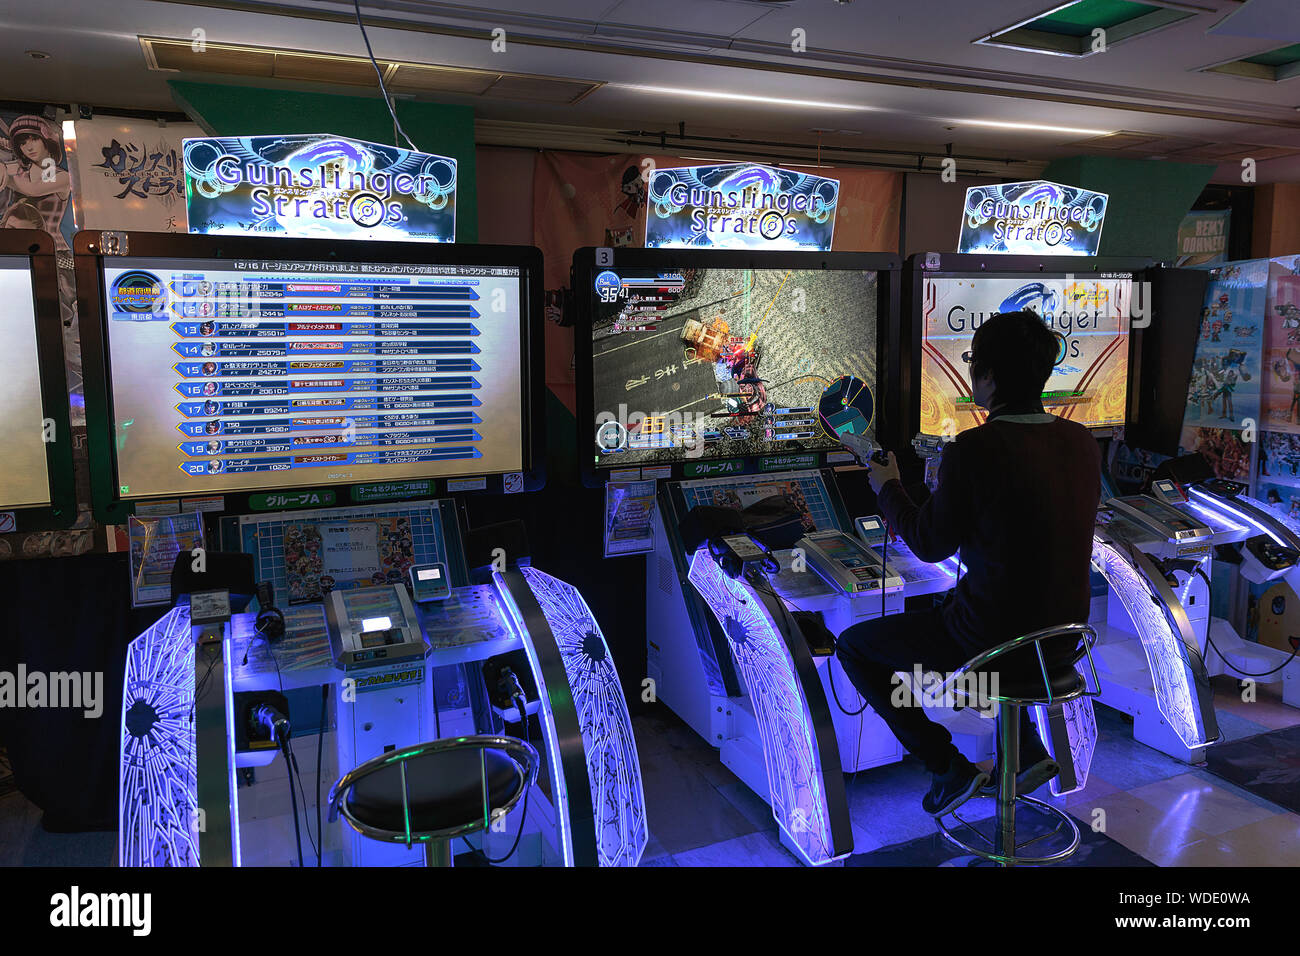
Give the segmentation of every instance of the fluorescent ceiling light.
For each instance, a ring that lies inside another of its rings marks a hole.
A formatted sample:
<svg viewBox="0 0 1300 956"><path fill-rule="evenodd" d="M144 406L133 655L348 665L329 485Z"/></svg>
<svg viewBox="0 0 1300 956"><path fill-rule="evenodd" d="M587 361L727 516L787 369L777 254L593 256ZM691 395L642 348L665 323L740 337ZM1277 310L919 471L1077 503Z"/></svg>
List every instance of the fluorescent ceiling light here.
<svg viewBox="0 0 1300 956"><path fill-rule="evenodd" d="M873 110L873 107L852 104L785 98L779 98L745 94L629 84L610 84L636 91L676 96L789 106L854 111Z"/></svg>
<svg viewBox="0 0 1300 956"><path fill-rule="evenodd" d="M1108 135L1114 132L1113 130L1090 128L1067 127L1037 124L994 121L972 120L954 120L957 124L1018 130L1083 134L1097 136Z"/></svg>

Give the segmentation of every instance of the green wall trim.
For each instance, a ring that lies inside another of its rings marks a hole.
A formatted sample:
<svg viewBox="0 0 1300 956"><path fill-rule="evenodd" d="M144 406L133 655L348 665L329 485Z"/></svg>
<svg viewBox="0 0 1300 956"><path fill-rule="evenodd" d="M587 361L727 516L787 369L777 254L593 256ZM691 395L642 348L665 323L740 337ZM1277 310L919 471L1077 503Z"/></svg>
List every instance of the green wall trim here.
<svg viewBox="0 0 1300 956"><path fill-rule="evenodd" d="M168 83L175 101L211 136L240 136L285 133L330 133L378 143L398 143L391 118L380 97L364 97L173 80ZM457 242L477 242L478 223L473 110L469 107L400 100L394 106L404 129L420 150L457 159Z"/></svg>
<svg viewBox="0 0 1300 956"><path fill-rule="evenodd" d="M1190 164L1110 157L1079 156L1050 162L1043 172L1041 179L1109 194L1109 201L1098 254L1106 256L1142 256L1171 261L1177 257L1177 233L1182 220L1209 181L1217 166L1204 164Z"/></svg>

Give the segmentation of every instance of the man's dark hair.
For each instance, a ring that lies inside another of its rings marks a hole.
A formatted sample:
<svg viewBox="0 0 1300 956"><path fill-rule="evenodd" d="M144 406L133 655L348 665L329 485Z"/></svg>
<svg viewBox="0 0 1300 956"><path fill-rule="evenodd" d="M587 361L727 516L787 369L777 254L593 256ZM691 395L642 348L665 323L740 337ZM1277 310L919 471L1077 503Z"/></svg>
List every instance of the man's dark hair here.
<svg viewBox="0 0 1300 956"><path fill-rule="evenodd" d="M1051 330L1038 314L1029 310L995 314L985 320L976 331L971 341L972 361L972 381L987 372L992 375L998 404L1015 405L1038 401L1060 353L1062 339Z"/></svg>

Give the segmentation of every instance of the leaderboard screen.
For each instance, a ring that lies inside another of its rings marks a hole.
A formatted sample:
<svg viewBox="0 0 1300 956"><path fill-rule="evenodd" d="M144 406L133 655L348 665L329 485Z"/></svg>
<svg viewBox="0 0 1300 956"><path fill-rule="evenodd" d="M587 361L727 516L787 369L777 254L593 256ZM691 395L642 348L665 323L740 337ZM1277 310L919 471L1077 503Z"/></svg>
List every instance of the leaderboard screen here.
<svg viewBox="0 0 1300 956"><path fill-rule="evenodd" d="M873 420L877 351L878 277L874 271L698 268L673 271L622 267L596 272L592 294L592 387L596 468L836 449L840 448L835 430L868 428Z"/></svg>
<svg viewBox="0 0 1300 956"><path fill-rule="evenodd" d="M208 491L249 491L305 485L520 472L523 453L521 326L521 269L509 266L492 267L256 260L147 259L123 257L105 261L103 274L119 491L122 499Z"/></svg>
<svg viewBox="0 0 1300 956"><path fill-rule="evenodd" d="M51 503L46 447L43 436L43 409L37 339L33 278L29 257L0 256L0 301L3 305L3 314L0 318L0 354L4 361L4 372L0 377L0 405L6 412L0 419L0 447L5 459L0 474L0 508L19 508L45 506Z"/></svg>
<svg viewBox="0 0 1300 956"><path fill-rule="evenodd" d="M1092 427L1116 426L1124 423L1129 373L1129 339L1133 279L1131 274L989 276L933 274L925 276L923 292L920 432L927 435L955 434L983 423L987 413L973 402L969 366L961 359L982 321L997 313L1027 309L1039 314L1047 325L1065 337L1065 352L1049 378L1043 393L1044 409L1050 413Z"/></svg>

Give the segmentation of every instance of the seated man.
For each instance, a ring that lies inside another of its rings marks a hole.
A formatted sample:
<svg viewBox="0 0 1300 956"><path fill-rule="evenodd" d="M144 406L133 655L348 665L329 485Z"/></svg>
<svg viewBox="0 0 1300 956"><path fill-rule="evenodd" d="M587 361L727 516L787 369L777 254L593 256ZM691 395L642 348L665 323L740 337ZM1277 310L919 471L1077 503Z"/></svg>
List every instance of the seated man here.
<svg viewBox="0 0 1300 956"><path fill-rule="evenodd" d="M904 490L892 452L887 465L872 465L870 480L885 519L921 560L936 562L958 553L967 569L943 604L936 609L888 616L856 624L840 634L837 653L847 675L908 751L923 760L934 781L922 804L935 817L952 811L989 783L990 777L957 751L946 728L930 720L918 702L899 689L895 672L953 672L978 654L1011 639L1050 626L1088 620L1092 539L1100 492L1099 445L1084 426L1044 413L1040 396L1057 359L1061 340L1036 313L1025 311L991 316L975 333L968 353L974 401L989 412L987 423L963 433L945 447L933 495L919 508ZM1017 791L1027 794L1058 773L1023 710ZM1013 652L999 669L1023 677L1025 665L1039 672L1037 655L1031 650ZM1049 667L1069 657L1078 645L1071 637L1043 647Z"/></svg>

